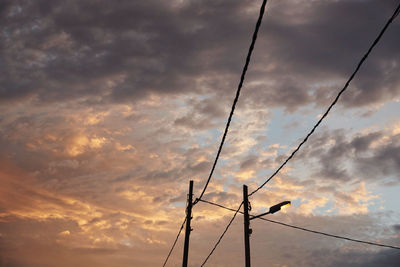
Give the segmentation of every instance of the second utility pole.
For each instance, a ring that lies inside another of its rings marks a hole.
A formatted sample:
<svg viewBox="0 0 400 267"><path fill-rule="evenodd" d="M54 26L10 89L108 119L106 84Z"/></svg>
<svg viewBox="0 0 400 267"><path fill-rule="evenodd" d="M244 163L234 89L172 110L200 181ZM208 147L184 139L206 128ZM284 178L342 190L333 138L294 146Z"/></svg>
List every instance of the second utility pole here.
<svg viewBox="0 0 400 267"><path fill-rule="evenodd" d="M192 217L192 209L193 201L192 203L193 191L193 182L194 181L190 180L189 187L189 192L187 201L186 218L185 238L184 249L183 260L182 265L183 267L187 267L188 265L189 241L189 238L191 230L191 225L190 225Z"/></svg>
<svg viewBox="0 0 400 267"><path fill-rule="evenodd" d="M249 211L248 193L248 189L246 185L243 185L243 189L244 215L244 232L245 252L245 267L250 267L250 242L249 238L251 233L251 231L249 228L250 223L248 210Z"/></svg>

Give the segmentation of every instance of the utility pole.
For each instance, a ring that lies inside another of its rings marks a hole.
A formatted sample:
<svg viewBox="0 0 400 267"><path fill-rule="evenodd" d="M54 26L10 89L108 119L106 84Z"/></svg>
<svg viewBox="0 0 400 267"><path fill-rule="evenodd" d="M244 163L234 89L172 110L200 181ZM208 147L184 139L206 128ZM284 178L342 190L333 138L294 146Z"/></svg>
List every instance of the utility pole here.
<svg viewBox="0 0 400 267"><path fill-rule="evenodd" d="M245 267L250 267L250 242L249 238L251 233L251 229L249 227L250 223L249 216L248 210L249 212L248 191L248 187L245 185L243 185L243 193L244 213L244 233L245 253Z"/></svg>
<svg viewBox="0 0 400 267"><path fill-rule="evenodd" d="M191 232L192 231L191 226L192 213L192 209L193 201L192 203L193 191L193 182L194 181L190 180L189 187L189 192L187 201L186 218L185 238L183 259L182 266L183 267L187 267L188 265L189 242L190 231Z"/></svg>

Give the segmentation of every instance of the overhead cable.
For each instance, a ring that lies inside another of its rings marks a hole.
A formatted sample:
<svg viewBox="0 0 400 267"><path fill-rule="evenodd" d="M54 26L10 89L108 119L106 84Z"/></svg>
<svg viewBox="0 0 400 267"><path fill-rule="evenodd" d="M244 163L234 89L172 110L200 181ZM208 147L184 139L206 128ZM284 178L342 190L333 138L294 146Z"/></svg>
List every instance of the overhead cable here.
<svg viewBox="0 0 400 267"><path fill-rule="evenodd" d="M249 48L244 67L243 68L239 83L233 103L231 109L222 138L221 142L219 146L218 151L211 170L205 185L199 197L195 200L194 205L202 198L206 190L211 179L224 144L228 131L234 112L236 105L238 101L248 67L257 37L264 13L267 0L263 0L260 10L259 15L252 38L252 40Z"/></svg>
<svg viewBox="0 0 400 267"><path fill-rule="evenodd" d="M235 212L236 212L236 210L231 208L229 208L225 206L209 201L205 200L199 200L199 201L212 205L228 210ZM243 212L239 211L239 213L243 214Z"/></svg>
<svg viewBox="0 0 400 267"><path fill-rule="evenodd" d="M249 194L249 196L253 195L267 184L293 157L299 150L325 118L333 107L338 101L340 97L348 87L350 83L358 72L360 68L371 52L380 40L386 30L400 12L400 2L399 4L391 17L385 25L366 53L362 58L342 89L338 93L334 100L322 116L303 140L298 146L276 171L261 185L255 190ZM251 56L265 9L265 7L267 0L264 0L261 7L259 16L248 53L234 101L231 110L219 148L214 162L208 178L204 187L200 195L193 204L195 204L200 201L207 203L212 203L207 201L203 201L202 198L206 190L211 179L224 144L229 127L241 90L250 60ZM400 249L399 247L384 245L376 243L359 240L325 233L308 229L274 221L262 218L258 218L260 219L297 229L336 238L372 245L397 249ZM229 228L238 213L241 213L240 209L243 204L242 202L237 210L224 207L222 205L214 203L217 206L222 207L235 212L233 217L229 222L224 231L201 266L204 266L219 244ZM185 219L163 266L165 265L173 249L174 248L185 223L186 219Z"/></svg>
<svg viewBox="0 0 400 267"><path fill-rule="evenodd" d="M364 244L382 247L396 249L400 249L400 247L382 244L368 241L365 241L357 239L326 233L319 231L309 229L277 221L268 219L262 217L258 217L254 219L259 219L264 221L268 221L268 222L277 224L295 229L296 229L316 234L318 234L326 236L345 240ZM222 208L234 212L243 214L243 212L236 212L235 209L229 208L219 204L208 201L201 200L202 202ZM250 220L253 217L255 216L250 216Z"/></svg>
<svg viewBox="0 0 400 267"><path fill-rule="evenodd" d="M305 228L288 224L281 222L268 219L260 217L256 218L257 219L258 219L266 221L284 226L304 231L316 234L318 234L326 236L345 240L364 244L382 247L396 249L400 250L400 247L388 245L377 243L366 241L356 239L352 238L335 235L318 231Z"/></svg>
<svg viewBox="0 0 400 267"><path fill-rule="evenodd" d="M186 221L186 216L185 218L176 237L174 242L163 264L163 267L165 267L172 252L182 231L184 227L184 225Z"/></svg>
<svg viewBox="0 0 400 267"><path fill-rule="evenodd" d="M240 209L243 204L243 202L242 202L237 210L229 209L235 212L233 216L229 222L221 235L217 241L213 248L207 256L206 258L201 265L201 267L203 267L214 252L217 247L220 243L222 239L228 230L235 218L238 213L243 213L239 211L241 210ZM208 202L201 200L198 201L202 201L208 203Z"/></svg>
<svg viewBox="0 0 400 267"><path fill-rule="evenodd" d="M302 146L314 132L315 130L325 118L328 114L334 105L336 104L340 97L348 87L350 83L359 70L362 65L369 55L373 49L378 43L388 27L393 21L400 12L400 2L393 14L382 29L377 37L359 62L356 68L347 81L344 86L339 92L335 98L323 115L314 126L312 129L303 140L291 154L269 178L255 190L249 194L249 198L251 196L265 186L272 178L278 174L281 169L288 163Z"/></svg>

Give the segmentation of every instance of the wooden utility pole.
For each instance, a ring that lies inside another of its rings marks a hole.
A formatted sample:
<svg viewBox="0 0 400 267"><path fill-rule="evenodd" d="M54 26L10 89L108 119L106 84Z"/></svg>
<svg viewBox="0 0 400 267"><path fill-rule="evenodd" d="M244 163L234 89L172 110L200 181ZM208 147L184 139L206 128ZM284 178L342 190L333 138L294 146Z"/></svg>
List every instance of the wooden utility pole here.
<svg viewBox="0 0 400 267"><path fill-rule="evenodd" d="M185 238L184 249L183 260L182 265L183 267L187 267L188 265L189 241L190 232L192 231L191 226L192 213L192 209L193 201L192 203L193 193L193 182L194 181L190 180L189 187L189 192L187 201L186 218Z"/></svg>
<svg viewBox="0 0 400 267"><path fill-rule="evenodd" d="M250 223L249 216L248 210L249 212L248 191L248 187L245 185L243 185L243 189L244 217L244 233L245 253L245 267L249 267L251 266L250 261L250 242L249 238L251 233L251 231L249 227Z"/></svg>

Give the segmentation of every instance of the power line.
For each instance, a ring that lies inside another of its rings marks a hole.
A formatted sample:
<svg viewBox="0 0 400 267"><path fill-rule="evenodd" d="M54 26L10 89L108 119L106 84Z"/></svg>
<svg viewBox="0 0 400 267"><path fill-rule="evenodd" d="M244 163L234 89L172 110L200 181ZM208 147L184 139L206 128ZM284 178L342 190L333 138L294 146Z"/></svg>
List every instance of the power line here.
<svg viewBox="0 0 400 267"><path fill-rule="evenodd" d="M331 234L309 229L302 227L297 226L288 224L281 222L268 219L262 217L258 217L255 219L259 219L265 221L266 221L284 226L304 231L316 234L318 234L326 236L349 241L355 242L382 247L395 249L399 249L400 251L400 247L388 245L381 244L367 241L360 240L352 238L341 236ZM231 208L226 207L220 204L214 203L209 201L201 200L202 202L222 208L230 211L234 211L234 212L243 214L243 212L237 211ZM250 218L254 217L255 216L250 216Z"/></svg>
<svg viewBox="0 0 400 267"><path fill-rule="evenodd" d="M360 68L371 52L380 40L386 30L400 12L400 3L391 17L385 25L366 53L362 58L344 86L339 92L334 100L317 123L298 146L284 162L264 183L251 193L248 195L250 196L254 194L266 185L293 157L302 146L314 132L315 130L325 118L344 92L348 87L350 83L358 72ZM267 0L264 0L261 7L259 16L248 53L234 101L231 110L219 148L214 162L208 178L204 187L199 197L195 200L194 204L201 201L210 181L221 152L229 127L241 90L250 60L251 56L265 9L265 7ZM271 222L276 223L293 228L305 231L350 241L390 248L400 249L399 247L390 246L344 237L329 234L291 225L262 218L259 219ZM243 201L237 210L224 207L229 210L236 212L226 227L224 231L201 266L205 264L213 253L232 223L238 213L243 213L239 210L243 204ZM165 265L176 243L185 223L186 219L185 219L163 266ZM214 203L217 206L222 207L224 206ZM202 201L206 203L212 203L207 201Z"/></svg>
<svg viewBox="0 0 400 267"><path fill-rule="evenodd" d="M251 44L248 51L245 64L243 68L240 80L233 103L227 122L221 142L214 162L208 178L204 187L199 197L195 200L194 205L202 198L207 188L212 176L214 171L225 141L234 111L239 98L240 93L248 67L257 37L258 31L260 27L264 13L267 0L263 0L260 10L258 19L255 28L252 39Z"/></svg>
<svg viewBox="0 0 400 267"><path fill-rule="evenodd" d="M174 248L181 233L183 228L184 228L184 225L186 221L186 216L185 218L176 237L174 242L163 264L163 267L165 267L166 264Z"/></svg>
<svg viewBox="0 0 400 267"><path fill-rule="evenodd" d="M339 92L334 100L328 108L323 115L314 126L304 139L298 146L276 171L261 185L255 190L248 195L251 196L262 188L286 165L288 161L292 159L293 157L302 146L314 132L315 130L325 118L328 114L332 108L337 102L342 94L346 90L356 74L373 49L379 41L388 27L393 21L400 12L400 4L399 4L393 14L387 22L379 34L366 53L362 58L358 64L356 68L347 81L344 86Z"/></svg>
<svg viewBox="0 0 400 267"><path fill-rule="evenodd" d="M228 210L235 212L236 212L236 210L231 208L229 208L225 206L212 202L205 200L199 200L199 201L212 205ZM239 213L243 214L243 212L239 211Z"/></svg>
<svg viewBox="0 0 400 267"><path fill-rule="evenodd" d="M219 244L224 236L231 225L235 218L238 213L243 213L239 211L241 210L240 209L243 204L243 202L242 202L237 210L229 209L235 212L233 216L226 227L221 235L217 241L213 248L208 255L204 261L201 265L201 267L203 267L206 263L210 257L212 255ZM200 200L198 201L202 201L204 202L206 201ZM208 203L207 201L206 203Z"/></svg>
<svg viewBox="0 0 400 267"><path fill-rule="evenodd" d="M388 27L400 12L400 3L391 17L385 25L366 53L362 58L348 80L343 88L339 92L334 100L320 119L314 126L304 139L298 146L284 162L264 183L251 193L248 195L251 196L262 188L286 165L288 161L292 159L293 157L302 146L314 132L315 130L325 118L328 114L332 108L337 102L343 93L348 87L350 83L362 65L373 49L379 41L384 33ZM332 237L366 244L399 249L396 247L390 246L364 241L329 234L303 228L282 223L279 224L297 229ZM243 203L243 201L238 209L234 210L229 208L226 208L231 211L235 211L235 213L222 234L214 247L201 266L204 265L215 250L238 213ZM213 168L205 187L202 193L196 202L200 201L207 187L213 171L215 167L216 162L215 160ZM219 207L223 207L224 206L214 203L212 203ZM231 117L230 115L227 126L229 125ZM219 149L217 156L218 159L220 151ZM226 131L223 138L223 142L226 135ZM209 204L212 202L202 201ZM233 109L230 113L233 114ZM222 148L222 141L220 148ZM262 220L268 220L267 218ZM236 104L234 101L234 105Z"/></svg>
<svg viewBox="0 0 400 267"><path fill-rule="evenodd" d="M305 228L292 225L281 222L268 219L260 217L256 218L259 219L273 223L292 228L312 233L322 235L339 239L366 244L371 245L388 248L396 249L400 250L400 247L399 247L388 245L381 244L367 241L360 240L352 238L335 235L318 231Z"/></svg>

